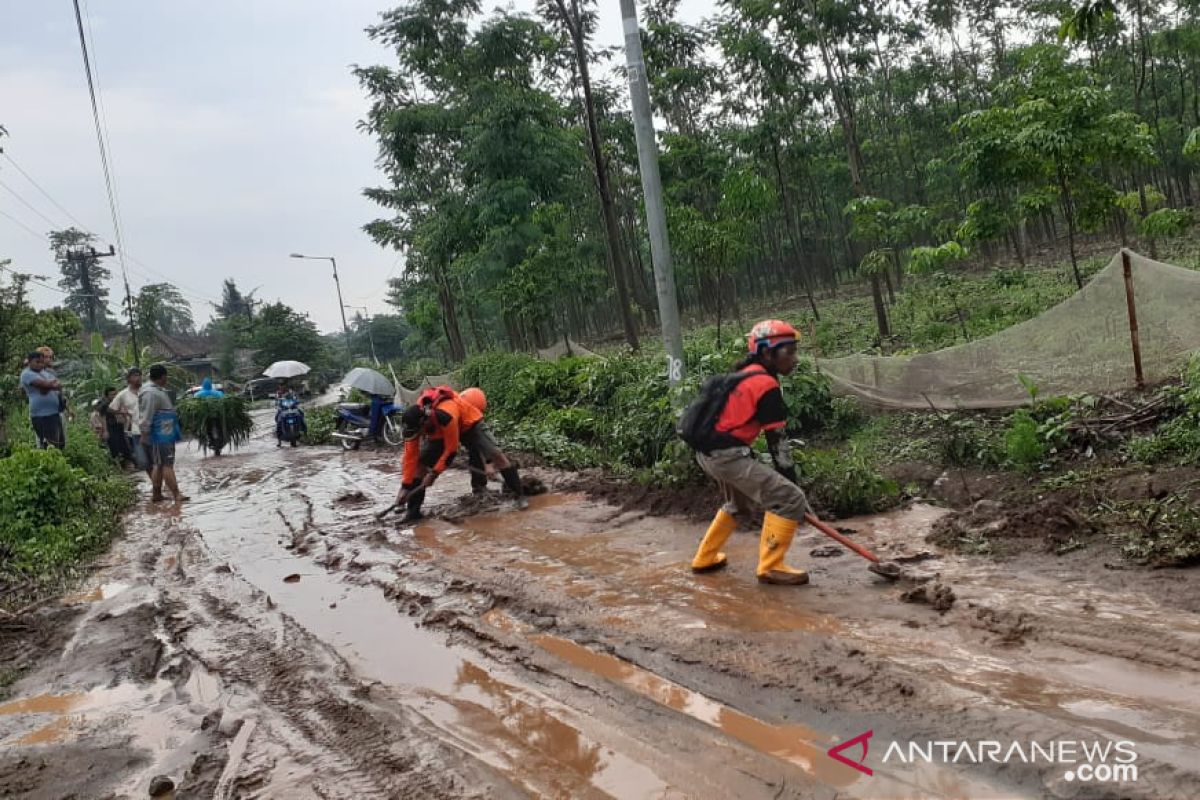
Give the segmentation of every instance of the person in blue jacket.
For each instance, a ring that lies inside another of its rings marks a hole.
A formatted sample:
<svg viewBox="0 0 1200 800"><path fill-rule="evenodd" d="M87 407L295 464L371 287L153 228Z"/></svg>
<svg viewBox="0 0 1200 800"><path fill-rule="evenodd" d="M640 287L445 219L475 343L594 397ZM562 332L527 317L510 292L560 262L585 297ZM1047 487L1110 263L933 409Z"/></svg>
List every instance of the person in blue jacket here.
<svg viewBox="0 0 1200 800"><path fill-rule="evenodd" d="M196 398L223 398L225 395L223 391L214 389L211 378L205 378L202 383L201 388L195 395Z"/></svg>

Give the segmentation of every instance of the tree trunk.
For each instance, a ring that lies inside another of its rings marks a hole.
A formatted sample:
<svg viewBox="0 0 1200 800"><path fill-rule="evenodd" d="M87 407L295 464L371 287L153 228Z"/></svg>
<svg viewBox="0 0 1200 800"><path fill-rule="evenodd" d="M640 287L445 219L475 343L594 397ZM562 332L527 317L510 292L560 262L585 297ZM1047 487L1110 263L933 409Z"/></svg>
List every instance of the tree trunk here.
<svg viewBox="0 0 1200 800"><path fill-rule="evenodd" d="M1073 198L1063 168L1059 164L1058 171L1059 183L1062 194L1062 199L1068 230L1068 239L1071 264L1073 273L1078 289L1083 289L1083 284L1077 261L1075 238L1075 215L1073 207Z"/></svg>
<svg viewBox="0 0 1200 800"><path fill-rule="evenodd" d="M577 0L572 0L572 7L569 11L564 0L554 0L554 4L573 43L582 92L587 129L608 247L613 269L614 281L627 343L635 351L639 349L637 326L630 305L630 292L627 280L629 271L617 220L592 91L584 31Z"/></svg>
<svg viewBox="0 0 1200 800"><path fill-rule="evenodd" d="M886 338L891 337L890 329L886 307L882 293L881 282L878 275L872 275L871 280L872 295L879 333L881 345Z"/></svg>
<svg viewBox="0 0 1200 800"><path fill-rule="evenodd" d="M455 362L460 362L466 359L466 350L462 335L457 313L456 303L453 290L443 269L437 269L436 274L439 304L442 310L442 321L443 329L448 341L451 359Z"/></svg>

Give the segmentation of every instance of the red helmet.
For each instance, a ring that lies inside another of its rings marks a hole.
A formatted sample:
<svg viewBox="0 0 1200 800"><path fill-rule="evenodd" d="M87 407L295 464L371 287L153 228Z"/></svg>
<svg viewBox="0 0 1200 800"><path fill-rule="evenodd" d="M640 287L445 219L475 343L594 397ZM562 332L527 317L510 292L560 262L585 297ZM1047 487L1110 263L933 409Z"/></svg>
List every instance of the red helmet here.
<svg viewBox="0 0 1200 800"><path fill-rule="evenodd" d="M487 399L485 394L480 388L474 387L466 389L459 394L460 399L477 409L481 413L486 413L487 403Z"/></svg>
<svg viewBox="0 0 1200 800"><path fill-rule="evenodd" d="M756 354L763 348L772 349L785 345L797 343L800 337L799 333L792 325L780 320L764 320L755 324L748 335L748 349L751 354Z"/></svg>

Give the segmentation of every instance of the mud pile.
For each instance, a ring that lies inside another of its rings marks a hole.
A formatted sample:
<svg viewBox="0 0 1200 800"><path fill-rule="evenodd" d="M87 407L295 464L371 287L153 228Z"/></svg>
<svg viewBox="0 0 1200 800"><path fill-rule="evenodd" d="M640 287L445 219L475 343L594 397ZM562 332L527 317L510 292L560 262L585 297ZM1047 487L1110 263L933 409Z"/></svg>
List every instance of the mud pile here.
<svg viewBox="0 0 1200 800"><path fill-rule="evenodd" d="M994 555L1005 555L1028 549L1031 545L1046 552L1060 552L1074 539L1090 536L1097 532L1096 527L1078 512L1056 499L1047 498L1028 504L1006 504L991 500L980 500L968 509L948 514L935 523L927 541L950 550L970 552L989 552Z"/></svg>

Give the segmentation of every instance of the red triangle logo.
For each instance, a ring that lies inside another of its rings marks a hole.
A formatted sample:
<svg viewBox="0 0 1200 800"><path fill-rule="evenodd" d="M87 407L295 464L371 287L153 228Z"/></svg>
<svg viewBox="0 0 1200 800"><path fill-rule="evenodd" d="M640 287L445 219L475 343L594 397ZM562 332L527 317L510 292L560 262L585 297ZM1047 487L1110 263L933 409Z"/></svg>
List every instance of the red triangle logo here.
<svg viewBox="0 0 1200 800"><path fill-rule="evenodd" d="M844 764L862 772L869 776L873 776L873 770L865 765L869 747L869 741L873 734L873 730L869 730L829 749L827 753L830 757ZM862 756L857 762L843 755L841 752L858 745L862 746Z"/></svg>

